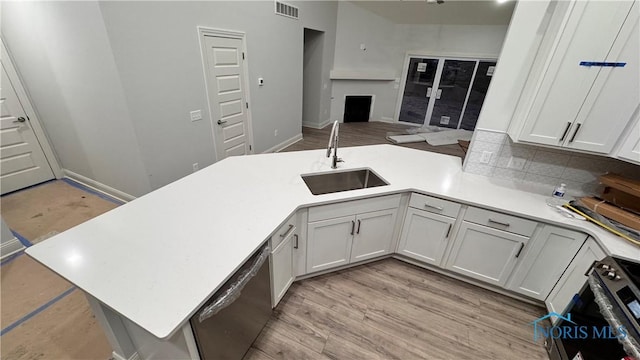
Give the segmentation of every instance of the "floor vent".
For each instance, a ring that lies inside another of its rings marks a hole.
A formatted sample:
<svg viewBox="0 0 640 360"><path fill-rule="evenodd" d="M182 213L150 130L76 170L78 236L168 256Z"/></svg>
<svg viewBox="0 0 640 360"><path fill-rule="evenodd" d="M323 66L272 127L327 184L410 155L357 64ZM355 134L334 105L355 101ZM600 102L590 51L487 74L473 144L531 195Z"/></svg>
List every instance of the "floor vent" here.
<svg viewBox="0 0 640 360"><path fill-rule="evenodd" d="M289 17L294 19L298 19L298 17L299 9L296 7L279 1L275 1L275 13L284 16Z"/></svg>

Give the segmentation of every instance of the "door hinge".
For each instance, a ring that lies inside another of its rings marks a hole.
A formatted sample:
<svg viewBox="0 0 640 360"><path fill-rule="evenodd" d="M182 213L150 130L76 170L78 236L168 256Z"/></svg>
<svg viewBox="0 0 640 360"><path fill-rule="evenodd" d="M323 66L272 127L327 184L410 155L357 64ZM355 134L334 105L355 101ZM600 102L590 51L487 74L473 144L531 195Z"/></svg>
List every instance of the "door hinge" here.
<svg viewBox="0 0 640 360"><path fill-rule="evenodd" d="M245 58L245 54L243 51L242 56L243 61Z"/></svg>
<svg viewBox="0 0 640 360"><path fill-rule="evenodd" d="M246 105L247 110L249 107L248 102L245 103Z"/></svg>

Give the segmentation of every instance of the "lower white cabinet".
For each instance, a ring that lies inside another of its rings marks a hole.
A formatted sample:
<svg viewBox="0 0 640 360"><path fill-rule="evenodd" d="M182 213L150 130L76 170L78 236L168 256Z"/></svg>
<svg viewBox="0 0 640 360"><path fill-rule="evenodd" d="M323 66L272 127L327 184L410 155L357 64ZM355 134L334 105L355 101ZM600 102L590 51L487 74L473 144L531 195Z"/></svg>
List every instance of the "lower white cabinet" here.
<svg viewBox="0 0 640 360"><path fill-rule="evenodd" d="M503 287L510 275L521 253L530 238L481 225L463 221L455 240L446 265L447 269L487 283Z"/></svg>
<svg viewBox="0 0 640 360"><path fill-rule="evenodd" d="M524 253L520 262L506 288L539 300L544 300L558 280L587 238L586 234L549 225L545 225L542 229L530 242L528 251Z"/></svg>
<svg viewBox="0 0 640 360"><path fill-rule="evenodd" d="M390 253L394 229L396 221L397 209L389 209L356 215L356 228L354 233L350 259L350 262L355 262L381 256Z"/></svg>
<svg viewBox="0 0 640 360"><path fill-rule="evenodd" d="M295 278L294 273L294 240L297 240L298 236L292 233L288 237L278 244L277 249L273 249L270 257L272 298L272 307L275 307L279 302L293 282Z"/></svg>
<svg viewBox="0 0 640 360"><path fill-rule="evenodd" d="M627 135L618 151L617 157L621 159L630 161L640 165L640 119L637 118L640 117L640 106L636 111L636 115L635 124L632 128Z"/></svg>
<svg viewBox="0 0 640 360"><path fill-rule="evenodd" d="M555 285L545 301L547 308L550 312L555 312L561 315L571 301L574 295L578 293L585 284L587 280L585 273L596 260L602 260L606 255L593 238L588 238L585 242Z"/></svg>
<svg viewBox="0 0 640 360"><path fill-rule="evenodd" d="M396 226L396 220L400 199L400 195L393 195L342 203L318 206L309 209L306 244L307 250L307 273L320 271L389 254L391 250Z"/></svg>
<svg viewBox="0 0 640 360"><path fill-rule="evenodd" d="M351 247L353 239L353 233L355 230L355 216L347 216L333 219L311 222L308 225L307 250L307 272L313 272L348 264L351 257Z"/></svg>
<svg viewBox="0 0 640 360"><path fill-rule="evenodd" d="M447 246L452 227L456 219L422 210L410 208L407 211L401 236L398 246L397 252L408 257L433 265L440 266L444 254Z"/></svg>

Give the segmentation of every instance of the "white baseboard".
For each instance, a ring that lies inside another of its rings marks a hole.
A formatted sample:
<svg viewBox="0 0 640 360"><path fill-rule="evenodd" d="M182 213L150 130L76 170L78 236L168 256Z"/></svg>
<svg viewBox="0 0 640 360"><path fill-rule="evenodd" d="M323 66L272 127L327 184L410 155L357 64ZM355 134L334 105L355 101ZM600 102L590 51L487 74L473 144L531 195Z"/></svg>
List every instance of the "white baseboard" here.
<svg viewBox="0 0 640 360"><path fill-rule="evenodd" d="M136 197L121 191L113 188L89 178L66 169L63 169L64 177L68 178L85 186L91 189L109 196L114 198L123 202L128 202L134 200Z"/></svg>
<svg viewBox="0 0 640 360"><path fill-rule="evenodd" d="M297 135L281 143L276 145L273 147L262 152L263 153L273 153L278 152L291 145L303 139L302 134L297 134Z"/></svg>
<svg viewBox="0 0 640 360"><path fill-rule="evenodd" d="M141 360L139 354L136 352L130 357L128 359L121 356L115 352L112 352L112 359L117 360Z"/></svg>
<svg viewBox="0 0 640 360"><path fill-rule="evenodd" d="M25 247L15 236L13 239L0 243L0 260L17 253L25 249Z"/></svg>
<svg viewBox="0 0 640 360"><path fill-rule="evenodd" d="M375 120L371 120L374 121L388 123L396 123L396 122L393 118L385 117L380 117L382 118Z"/></svg>
<svg viewBox="0 0 640 360"><path fill-rule="evenodd" d="M333 122L329 119L326 119L326 120L319 124L314 124L310 123L302 122L302 126L305 127L316 129L322 129L332 123Z"/></svg>

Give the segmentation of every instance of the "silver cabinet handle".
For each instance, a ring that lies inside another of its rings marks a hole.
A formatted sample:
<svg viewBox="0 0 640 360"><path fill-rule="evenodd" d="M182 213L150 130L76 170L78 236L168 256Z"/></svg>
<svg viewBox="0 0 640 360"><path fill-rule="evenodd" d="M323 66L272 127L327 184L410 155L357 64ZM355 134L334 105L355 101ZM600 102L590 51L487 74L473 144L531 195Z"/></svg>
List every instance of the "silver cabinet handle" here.
<svg viewBox="0 0 640 360"><path fill-rule="evenodd" d="M515 257L518 258L520 255L525 245L524 243L521 243L520 247Z"/></svg>
<svg viewBox="0 0 640 360"><path fill-rule="evenodd" d="M582 124L578 123L576 129L571 138L569 141L569 143L573 142L577 134L580 129L581 125Z"/></svg>
<svg viewBox="0 0 640 360"><path fill-rule="evenodd" d="M217 122L218 125L221 125L227 123L227 121L219 120Z"/></svg>
<svg viewBox="0 0 640 360"><path fill-rule="evenodd" d="M299 244L298 234L294 234L294 244L293 248L298 250Z"/></svg>
<svg viewBox="0 0 640 360"><path fill-rule="evenodd" d="M351 229L351 233L349 234L354 235L355 227L355 221L351 221L352 225Z"/></svg>
<svg viewBox="0 0 640 360"><path fill-rule="evenodd" d="M361 221L362 220L357 220L357 227L356 234L359 234L360 233Z"/></svg>
<svg viewBox="0 0 640 360"><path fill-rule="evenodd" d="M294 227L294 225L292 224L290 224L288 229L285 233L278 235L282 238L286 238L290 232L291 232Z"/></svg>
<svg viewBox="0 0 640 360"><path fill-rule="evenodd" d="M449 224L449 227L447 232L445 238L449 238L450 233L452 228L452 224Z"/></svg>
<svg viewBox="0 0 640 360"><path fill-rule="evenodd" d="M231 304L240 297L241 292L246 285L253 277L257 275L260 269L268 257L271 250L268 244L266 245L255 259L250 268L243 270L238 279L232 284L213 302L201 311L198 318L200 323L214 315Z"/></svg>
<svg viewBox="0 0 640 360"><path fill-rule="evenodd" d="M491 219L488 219L488 222L493 223L507 227L511 226L510 225L509 223L502 222Z"/></svg>
<svg viewBox="0 0 640 360"><path fill-rule="evenodd" d="M569 131L572 124L571 122L568 122L565 131L564 131L562 136L559 141L561 142L564 141L564 140L566 136Z"/></svg>
<svg viewBox="0 0 640 360"><path fill-rule="evenodd" d="M444 209L445 208L433 205L430 204L425 202L425 205L423 206L427 207L439 210L439 211L443 211Z"/></svg>
<svg viewBox="0 0 640 360"><path fill-rule="evenodd" d="M17 120L14 120L13 123L23 123L27 120L23 117L18 117Z"/></svg>

